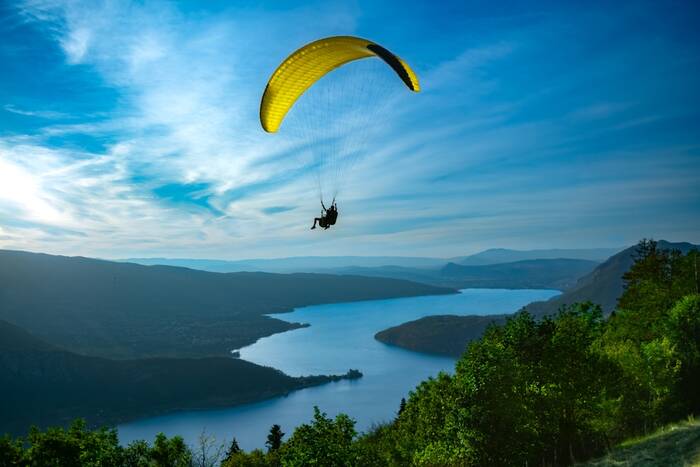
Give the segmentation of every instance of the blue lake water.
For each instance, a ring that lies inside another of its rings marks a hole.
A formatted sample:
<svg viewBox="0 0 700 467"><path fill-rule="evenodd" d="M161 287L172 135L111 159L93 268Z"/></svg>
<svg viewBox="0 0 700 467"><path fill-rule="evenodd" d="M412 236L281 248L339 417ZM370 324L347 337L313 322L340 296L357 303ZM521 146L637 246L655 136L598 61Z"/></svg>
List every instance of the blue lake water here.
<svg viewBox="0 0 700 467"><path fill-rule="evenodd" d="M348 414L357 421L357 431L363 431L375 424L393 419L401 399L421 381L442 371L452 371L455 359L417 353L386 345L375 340L374 335L380 330L429 315L449 314L464 315L474 314L483 315L510 313L533 301L547 299L560 293L552 290L464 289L460 294L393 299L312 306L273 316L284 320L309 323L309 327L270 336L240 350L241 358L259 364L277 368L290 375L341 374L352 368L360 370L365 375L359 380L337 382L293 392L287 396L231 408L183 412L136 421L118 426L121 443L127 443L136 439L153 440L157 433L162 432L169 436L180 435L193 446L203 430L223 443L235 436L242 448L248 450L263 446L271 424L280 424L284 432L290 434L295 427L311 420L314 404L332 416L342 412Z"/></svg>

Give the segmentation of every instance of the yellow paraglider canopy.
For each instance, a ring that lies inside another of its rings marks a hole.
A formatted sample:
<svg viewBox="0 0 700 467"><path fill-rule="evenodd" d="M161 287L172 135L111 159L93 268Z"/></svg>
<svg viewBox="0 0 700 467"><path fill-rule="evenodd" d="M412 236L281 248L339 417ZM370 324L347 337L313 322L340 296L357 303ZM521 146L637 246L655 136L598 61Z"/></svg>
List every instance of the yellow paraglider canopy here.
<svg viewBox="0 0 700 467"><path fill-rule="evenodd" d="M290 109L302 94L323 76L336 68L355 60L376 56L385 61L403 81L410 90L416 92L420 90L418 79L415 73L404 61L381 46L368 40L350 36L338 36L321 39L306 45L291 54L274 72L268 82L261 101L260 118L263 129L268 132L276 132Z"/></svg>

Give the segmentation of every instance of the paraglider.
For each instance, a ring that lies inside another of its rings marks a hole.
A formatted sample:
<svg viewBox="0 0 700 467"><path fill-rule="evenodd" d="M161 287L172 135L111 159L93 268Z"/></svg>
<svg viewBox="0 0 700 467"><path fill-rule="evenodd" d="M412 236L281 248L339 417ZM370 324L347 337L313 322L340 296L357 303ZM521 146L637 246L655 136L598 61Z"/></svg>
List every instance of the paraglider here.
<svg viewBox="0 0 700 467"><path fill-rule="evenodd" d="M337 206L335 200L333 200L330 208L326 208L321 199L322 211L321 218L314 218L314 223L310 230L315 229L318 222L319 226L327 230L330 226L335 225L337 219L338 213Z"/></svg>
<svg viewBox="0 0 700 467"><path fill-rule="evenodd" d="M361 59L375 57L380 59L391 68L409 90L417 93L420 89L417 76L407 63L382 46L366 39L349 36L337 36L322 39L312 42L295 51L280 64L270 78L265 88L260 105L260 120L262 128L269 133L277 132L288 114L300 97L330 72L347 64ZM322 154L325 159L320 161L316 166L328 166L332 168L336 177L339 173L342 160L357 156L360 151L357 145L345 143L342 151L328 148L339 140L348 139L331 134L330 129L336 120L341 119L341 110L331 107L328 116L314 127L311 132L325 136L312 150L317 154ZM313 230L317 224L326 229L335 224L338 214L335 201L339 188L335 187L333 201L327 210L323 204L323 178L319 173L319 193L323 210L320 218L315 218ZM356 139L363 138L363 132L359 129L341 122L342 129ZM364 76L359 79L362 92L369 87ZM349 86L341 89L332 95L350 93ZM374 102L383 96L379 96L371 102L372 107L380 107ZM359 113L371 113L371 109L359 109ZM308 112L313 113L318 109L312 108ZM347 98L352 102L360 100Z"/></svg>

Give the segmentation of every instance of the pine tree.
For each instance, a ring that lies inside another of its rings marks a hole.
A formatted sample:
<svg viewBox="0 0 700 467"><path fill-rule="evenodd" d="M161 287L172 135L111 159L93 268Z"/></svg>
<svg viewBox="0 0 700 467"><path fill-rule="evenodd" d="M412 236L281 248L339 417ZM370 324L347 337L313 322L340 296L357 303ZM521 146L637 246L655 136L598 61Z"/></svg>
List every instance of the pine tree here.
<svg viewBox="0 0 700 467"><path fill-rule="evenodd" d="M279 449L282 443L282 437L286 434L282 432L280 425L274 424L271 428L269 433L267 437L266 445L268 446L268 451L275 451Z"/></svg>
<svg viewBox="0 0 700 467"><path fill-rule="evenodd" d="M231 459L234 455L240 453L241 449L235 437L232 440L232 441L225 457L225 461L227 461Z"/></svg>

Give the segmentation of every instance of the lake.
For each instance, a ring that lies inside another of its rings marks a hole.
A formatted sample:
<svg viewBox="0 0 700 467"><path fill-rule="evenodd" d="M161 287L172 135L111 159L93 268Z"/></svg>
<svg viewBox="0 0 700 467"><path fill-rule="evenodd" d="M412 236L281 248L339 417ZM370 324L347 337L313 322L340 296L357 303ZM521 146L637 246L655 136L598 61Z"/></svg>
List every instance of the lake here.
<svg viewBox="0 0 700 467"><path fill-rule="evenodd" d="M288 436L295 427L312 419L314 404L332 416L342 412L348 414L357 421L356 430L363 431L375 424L393 419L402 398L421 381L442 371L452 371L455 360L451 358L417 353L383 344L374 339L374 334L383 329L426 316L444 314L468 315L472 314L485 315L510 313L533 301L547 299L561 293L553 290L465 289L454 295L427 296L312 306L298 309L288 313L271 315L282 320L309 323L309 327L270 336L240 350L241 358L259 364L274 367L294 376L316 374L342 374L351 368L360 370L365 376L358 380L337 382L296 391L287 396L231 408L181 412L139 420L118 426L120 441L125 444L138 438L152 441L157 433L162 432L169 436L180 435L193 446L204 429L220 442L228 442L234 435L243 449L263 448L269 428L276 422Z"/></svg>

